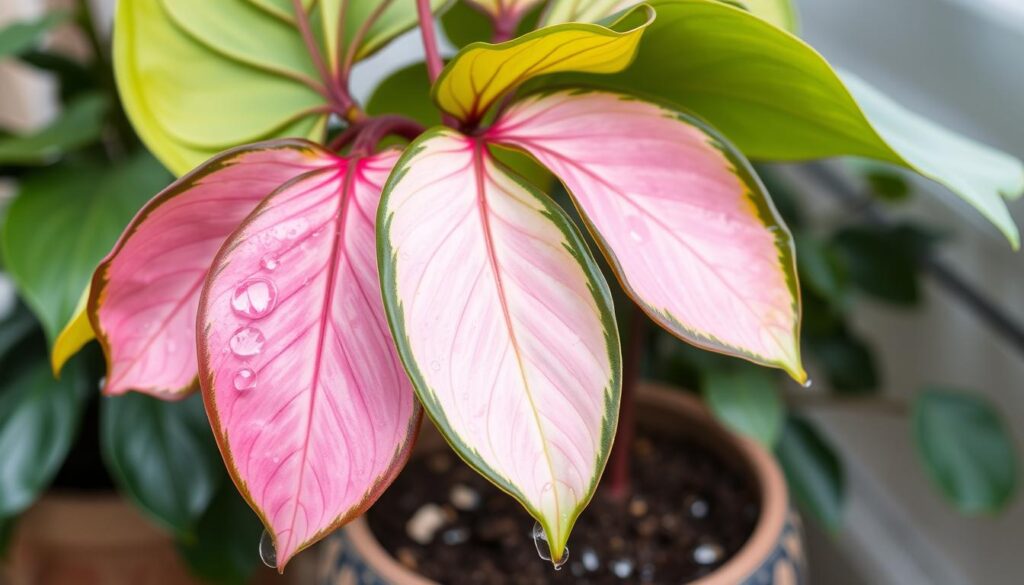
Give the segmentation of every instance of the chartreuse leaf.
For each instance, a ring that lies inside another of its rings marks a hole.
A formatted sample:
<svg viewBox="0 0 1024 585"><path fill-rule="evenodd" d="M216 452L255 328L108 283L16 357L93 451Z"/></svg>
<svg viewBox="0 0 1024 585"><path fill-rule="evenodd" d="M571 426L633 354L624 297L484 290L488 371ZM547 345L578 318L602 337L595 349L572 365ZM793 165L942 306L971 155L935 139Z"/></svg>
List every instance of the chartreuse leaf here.
<svg viewBox="0 0 1024 585"><path fill-rule="evenodd" d="M204 287L198 314L200 375L211 421L230 473L273 537L279 571L297 553L364 512L399 473L409 455L422 414L388 331L377 272L374 221L382 187L399 155L394 149L367 158L343 159L318 149L319 169L297 176L268 197L223 244Z"/></svg>
<svg viewBox="0 0 1024 585"><path fill-rule="evenodd" d="M90 295L91 287L88 283L81 295L69 320L54 340L52 349L50 353L51 365L54 375L58 377L65 363L91 340L95 339L95 334L89 321L87 310L88 300Z"/></svg>
<svg viewBox="0 0 1024 585"><path fill-rule="evenodd" d="M612 15L619 11L639 3L639 0L596 0L582 3L578 0L552 0L544 19L546 25L572 21L585 22L595 22ZM794 31L797 25L796 10L792 0L718 0L718 1L741 6L750 12L782 29Z"/></svg>
<svg viewBox="0 0 1024 585"><path fill-rule="evenodd" d="M168 183L170 177L149 154L140 154L124 163L107 169L88 166L60 165L33 175L22 183L17 197L8 211L2 237L3 250L6 266L25 300L38 317L52 347L65 327L70 323L72 327L60 347L53 350L65 360L85 343L89 336L81 319L81 299L95 266L115 242L119 233L147 199ZM55 366L63 360L54 357Z"/></svg>
<svg viewBox="0 0 1024 585"><path fill-rule="evenodd" d="M250 578L260 561L258 555L254 554L254 544L260 541L262 526L259 519L238 492L232 482L224 479L204 515L200 518L196 526L193 539L178 541L178 549L194 574L212 585L243 585L250 582Z"/></svg>
<svg viewBox="0 0 1024 585"><path fill-rule="evenodd" d="M789 416L775 452L783 468L790 489L798 502L826 528L833 531L837 530L841 524L845 491L845 476L842 464L834 450L824 439L810 422L795 416Z"/></svg>
<svg viewBox="0 0 1024 585"><path fill-rule="evenodd" d="M915 402L913 412L914 437L923 462L930 476L949 500L961 511L969 514L994 513L1004 509L1016 492L1018 479L1018 459L1010 433L1002 419L991 404L976 396L961 392L932 388L921 393Z"/></svg>
<svg viewBox="0 0 1024 585"><path fill-rule="evenodd" d="M319 110L326 101L310 84L310 57L300 51L301 39L296 28L243 0L224 0L214 3L189 0L128 0L118 3L114 33L114 60L119 92L132 123L147 146L174 174L182 174L225 148L274 136L297 136L320 138L326 125L326 114Z"/></svg>
<svg viewBox="0 0 1024 585"><path fill-rule="evenodd" d="M195 322L201 288L214 256L226 239L266 196L292 178L327 164L315 155L315 146L303 140L281 140L242 147L223 153L153 197L128 226L113 249L94 271L88 307L91 322L106 355L108 368L104 393L117 395L134 390L163 397L179 397L195 388L197 375Z"/></svg>
<svg viewBox="0 0 1024 585"><path fill-rule="evenodd" d="M706 373L702 388L706 402L716 417L732 430L754 439L770 450L776 443L783 427L785 412L778 391L775 377L767 370L749 367L730 370L712 370Z"/></svg>
<svg viewBox="0 0 1024 585"><path fill-rule="evenodd" d="M400 159L384 191L377 222L378 260L387 316L402 359L423 406L459 455L478 471L519 501L543 527L553 560L561 559L572 525L593 494L608 457L617 422L620 386L620 351L610 292L592 256L566 214L543 193L515 177L494 159L481 139L468 137L450 129L436 128L417 139Z"/></svg>
<svg viewBox="0 0 1024 585"><path fill-rule="evenodd" d="M741 4L752 13L782 29L792 32L796 30L798 24L796 7L793 0L739 0L738 4Z"/></svg>
<svg viewBox="0 0 1024 585"><path fill-rule="evenodd" d="M0 138L0 164L40 164L51 162L60 155L93 142L99 138L109 106L107 98L99 94L86 94L72 101L56 120L38 132L25 135Z"/></svg>
<svg viewBox="0 0 1024 585"><path fill-rule="evenodd" d="M40 18L32 21L15 22L0 29L0 59L16 55L33 48L44 34L67 20L69 16L68 12L52 11Z"/></svg>
<svg viewBox="0 0 1024 585"><path fill-rule="evenodd" d="M181 537L191 538L197 522L206 510L223 477L222 465L216 450L202 402L197 395L181 401L165 401L139 394L102 398L100 414L100 441L105 463L119 489L149 516Z"/></svg>
<svg viewBox="0 0 1024 585"><path fill-rule="evenodd" d="M530 153L563 181L627 292L651 318L678 337L699 346L783 369L800 383L806 379L799 352L799 302L792 239L748 163L718 135L692 118L622 94L593 91L559 91L534 95L513 104L485 135L489 140Z"/></svg>
<svg viewBox="0 0 1024 585"><path fill-rule="evenodd" d="M956 135L904 109L851 75L841 79L820 55L796 37L736 7L712 0L651 0L658 16L645 33L634 64L622 73L610 76L585 76L574 81L611 87L664 99L701 117L717 128L751 158L775 160L799 160L844 155L862 156L901 165L947 186L996 225L1016 248L1020 237L1002 198L1017 196L1024 190L1024 170L1017 159Z"/></svg>
<svg viewBox="0 0 1024 585"><path fill-rule="evenodd" d="M644 30L651 22L654 13L643 6L626 14L608 27L592 24L565 24L538 30L511 41L495 45L475 43L466 47L445 67L434 86L432 93L435 102L445 111L464 121L477 122L496 101L509 91L537 76L568 71L599 73L612 73L621 71L631 63Z"/></svg>
<svg viewBox="0 0 1024 585"><path fill-rule="evenodd" d="M11 363L9 359L3 362L4 379L0 386L0 449L3 455L0 459L0 519L10 518L26 509L49 484L63 462L77 432L86 396L90 389L81 363L74 363L61 381L54 380L44 360L38 360L28 365Z"/></svg>

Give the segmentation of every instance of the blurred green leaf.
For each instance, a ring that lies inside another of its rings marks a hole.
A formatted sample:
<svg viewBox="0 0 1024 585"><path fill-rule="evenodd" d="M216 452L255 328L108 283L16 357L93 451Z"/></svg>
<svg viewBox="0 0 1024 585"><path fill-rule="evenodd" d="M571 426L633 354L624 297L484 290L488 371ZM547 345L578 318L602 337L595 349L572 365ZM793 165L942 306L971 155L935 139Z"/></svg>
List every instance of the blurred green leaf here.
<svg viewBox="0 0 1024 585"><path fill-rule="evenodd" d="M130 393L122 396L106 397L102 400L100 416L100 440L105 462L118 487L149 516L188 542L196 537L196 524L206 511L224 475L223 466L213 438L200 396L194 395L177 402L164 401L137 393Z"/></svg>
<svg viewBox="0 0 1024 585"><path fill-rule="evenodd" d="M77 431L89 385L80 360L70 363L61 381L54 380L46 359L38 359L30 365L17 368L5 363L5 379L0 388L0 454L0 518L11 517L25 510L49 484L63 462Z"/></svg>
<svg viewBox="0 0 1024 585"><path fill-rule="evenodd" d="M836 531L841 523L845 489L845 474L840 460L832 448L821 436L811 423L797 416L789 416L776 450L777 455L785 473L790 489L799 503L828 530Z"/></svg>
<svg viewBox="0 0 1024 585"><path fill-rule="evenodd" d="M46 71L55 75L59 82L61 99L65 102L91 91L96 91L99 87L97 76L84 65L75 60L57 53L33 50L25 52L21 55L20 60L38 69Z"/></svg>
<svg viewBox="0 0 1024 585"><path fill-rule="evenodd" d="M0 59L17 55L36 46L39 42L41 36L56 26L66 21L70 16L67 12L53 11L36 20L16 22L0 29Z"/></svg>
<svg viewBox="0 0 1024 585"><path fill-rule="evenodd" d="M729 371L710 371L705 374L702 390L707 404L716 417L732 430L755 440L770 449L776 444L782 429L785 415L783 405L778 393L776 378L769 370L745 365Z"/></svg>
<svg viewBox="0 0 1024 585"><path fill-rule="evenodd" d="M263 528L262 523L241 496L232 482L225 476L207 511L197 523L194 542L186 543L179 542L178 548L194 574L209 583L217 585L245 585L260 562L257 551Z"/></svg>
<svg viewBox="0 0 1024 585"><path fill-rule="evenodd" d="M782 175L769 165L762 163L755 163L756 172L770 195L771 200L782 217L786 225L795 233L802 227L803 219L799 203L791 185Z"/></svg>
<svg viewBox="0 0 1024 585"><path fill-rule="evenodd" d="M801 284L812 289L839 309L845 306L847 302L847 279L842 264L835 251L818 239L805 233L797 233L795 238L799 276Z"/></svg>
<svg viewBox="0 0 1024 585"><path fill-rule="evenodd" d="M95 93L91 93L79 97L69 103L57 119L45 128L34 134L16 136L0 139L0 164L21 164L28 165L43 164L51 162L64 153L92 143L99 139L109 104L105 96Z"/></svg>
<svg viewBox="0 0 1024 585"><path fill-rule="evenodd" d="M383 80L373 92L366 105L366 110L369 115L399 114L407 116L428 127L441 124L441 115L431 100L429 78L423 62L413 64L398 70Z"/></svg>
<svg viewBox="0 0 1024 585"><path fill-rule="evenodd" d="M913 430L916 443L926 470L947 498L963 513L971 514L1000 512L1009 503L1017 488L1018 462L1009 432L999 415L989 403L974 395L942 389L928 389L918 396L913 409Z"/></svg>
<svg viewBox="0 0 1024 585"><path fill-rule="evenodd" d="M911 192L911 186L905 172L890 164L883 163L868 159L855 159L848 160L848 166L864 180L870 193L877 199L891 203L903 202L910 198Z"/></svg>
<svg viewBox="0 0 1024 585"><path fill-rule="evenodd" d="M824 371L830 386L835 391L845 393L869 393L877 389L879 384L879 376L873 353L868 345L844 328L830 336L808 336L806 345L813 358Z"/></svg>
<svg viewBox="0 0 1024 585"><path fill-rule="evenodd" d="M99 260L109 251L125 226L143 204L169 182L170 177L157 161L147 154L140 154L120 165L108 169L78 165L62 165L31 176L22 185L17 198L9 209L2 236L3 253L7 267L25 299L42 323L51 344L73 314L79 298Z"/></svg>
<svg viewBox="0 0 1024 585"><path fill-rule="evenodd" d="M17 303L11 313L3 317L0 321L0 359L6 356L7 352L13 347L20 342L36 327L36 321L28 310L21 304Z"/></svg>
<svg viewBox="0 0 1024 585"><path fill-rule="evenodd" d="M917 257L925 252L936 240L936 236L916 226L901 225L889 228L866 227L862 226L848 227L836 233L831 244L851 283L863 291L877 298L895 304L914 305L920 300L920 289Z"/></svg>

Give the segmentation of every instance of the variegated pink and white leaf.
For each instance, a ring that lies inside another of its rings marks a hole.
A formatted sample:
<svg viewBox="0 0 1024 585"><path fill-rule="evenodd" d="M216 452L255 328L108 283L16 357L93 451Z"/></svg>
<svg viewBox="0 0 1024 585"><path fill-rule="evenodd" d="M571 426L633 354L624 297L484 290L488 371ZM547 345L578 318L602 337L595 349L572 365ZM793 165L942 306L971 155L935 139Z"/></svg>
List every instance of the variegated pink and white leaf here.
<svg viewBox="0 0 1024 585"><path fill-rule="evenodd" d="M295 554L366 510L395 477L407 458L422 414L394 347L384 314L378 279L374 222L383 184L399 155L393 150L372 157L334 160L332 165L294 179L269 196L228 239L214 261L202 297L198 322L201 383L214 431L233 479L273 536L280 570Z"/></svg>
<svg viewBox="0 0 1024 585"><path fill-rule="evenodd" d="M604 92L561 91L529 97L513 105L489 131L485 138L530 153L563 181L627 290L652 318L677 336L702 347L784 369L799 382L806 380L799 349L800 304L791 237L748 162L710 129L694 119L635 98Z"/></svg>
<svg viewBox="0 0 1024 585"><path fill-rule="evenodd" d="M398 163L385 191L378 217L378 257L386 309L398 349L425 409L459 454L478 471L521 502L545 529L554 560L560 558L575 520L590 499L607 460L617 421L620 383L620 353L609 290L576 228L550 199L497 163L480 139L466 137L453 130L437 128L417 139Z"/></svg>
<svg viewBox="0 0 1024 585"><path fill-rule="evenodd" d="M334 164L317 147L304 141L284 140L241 147L219 155L161 192L144 207L126 229L109 255L102 261L94 273L88 307L89 317L107 358L106 394L117 395L133 390L165 398L179 398L196 388L197 374L195 323L201 288L210 264L226 238L264 197L295 176Z"/></svg>

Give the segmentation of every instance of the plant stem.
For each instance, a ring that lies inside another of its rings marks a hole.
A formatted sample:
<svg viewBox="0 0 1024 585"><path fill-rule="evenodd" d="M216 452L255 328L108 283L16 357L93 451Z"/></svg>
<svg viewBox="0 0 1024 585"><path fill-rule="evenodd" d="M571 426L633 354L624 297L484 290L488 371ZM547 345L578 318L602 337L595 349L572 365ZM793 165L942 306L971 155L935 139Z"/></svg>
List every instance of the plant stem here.
<svg viewBox="0 0 1024 585"><path fill-rule="evenodd" d="M623 348L623 364L619 419L613 448L608 463L608 478L605 484L605 496L614 501L623 502L631 495L631 453L635 436L636 424L635 414L636 390L640 380L641 368L646 330L646 317L639 308L633 305L626 342Z"/></svg>
<svg viewBox="0 0 1024 585"><path fill-rule="evenodd" d="M430 0L417 0L417 7L422 40L424 45L426 65L431 84L435 83L439 76L443 65L439 50L435 29L433 16L431 12Z"/></svg>
<svg viewBox="0 0 1024 585"><path fill-rule="evenodd" d="M491 42L495 44L501 43L509 40L514 37L520 21L520 15L515 13L502 12L499 16L495 17L493 21L494 30Z"/></svg>
<svg viewBox="0 0 1024 585"><path fill-rule="evenodd" d="M315 68L323 81L326 98L337 112L350 122L366 116L350 96L346 88L342 86L328 68L310 26L309 16L304 7L301 0L292 0L297 23L301 36Z"/></svg>
<svg viewBox="0 0 1024 585"><path fill-rule="evenodd" d="M425 130L423 126L410 118L398 115L384 115L370 118L348 129L331 144L332 149L337 149L354 140L351 152L365 155L369 155L373 153L378 143L385 137L391 135L401 136L411 141Z"/></svg>

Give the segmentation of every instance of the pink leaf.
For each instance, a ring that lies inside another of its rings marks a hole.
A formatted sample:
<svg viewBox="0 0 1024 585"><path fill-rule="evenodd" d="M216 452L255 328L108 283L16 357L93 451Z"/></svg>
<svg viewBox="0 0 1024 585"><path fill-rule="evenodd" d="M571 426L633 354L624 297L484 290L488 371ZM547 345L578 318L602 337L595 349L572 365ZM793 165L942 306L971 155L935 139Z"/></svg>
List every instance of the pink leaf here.
<svg viewBox="0 0 1024 585"><path fill-rule="evenodd" d="M303 141L285 140L237 148L218 156L182 178L152 199L136 216L113 249L94 274L89 305L90 319L107 357L108 369L104 393L115 395L134 390L166 398L180 398L196 387L195 323L200 291L212 259L227 237L264 197L292 177L332 164L314 145Z"/></svg>
<svg viewBox="0 0 1024 585"><path fill-rule="evenodd" d="M273 534L280 569L300 550L363 512L395 478L409 454L421 413L391 340L382 305L377 270L374 225L381 188L399 154L391 150L367 159L335 159L335 164L289 182L264 201L226 242L215 260L201 300L199 353L202 387L215 433L236 484Z"/></svg>
<svg viewBox="0 0 1024 585"><path fill-rule="evenodd" d="M564 182L630 295L656 321L681 338L702 347L783 368L801 383L807 378L798 355L799 301L791 236L746 161L696 120L634 98L610 93L566 91L533 96L513 105L490 130L487 139L524 150L535 157Z"/></svg>
<svg viewBox="0 0 1024 585"><path fill-rule="evenodd" d="M592 495L608 455L617 420L620 381L619 345L608 288L577 230L550 198L513 176L493 158L481 141L439 127L414 142L399 163L385 190L378 221L378 257L387 312L400 353L424 407L459 454L477 470L520 501L545 529L553 558L560 558L572 525Z"/></svg>

